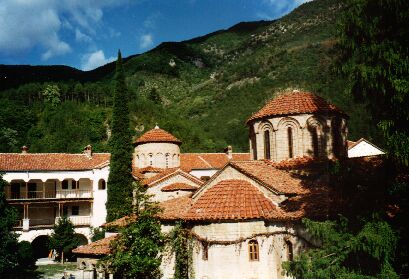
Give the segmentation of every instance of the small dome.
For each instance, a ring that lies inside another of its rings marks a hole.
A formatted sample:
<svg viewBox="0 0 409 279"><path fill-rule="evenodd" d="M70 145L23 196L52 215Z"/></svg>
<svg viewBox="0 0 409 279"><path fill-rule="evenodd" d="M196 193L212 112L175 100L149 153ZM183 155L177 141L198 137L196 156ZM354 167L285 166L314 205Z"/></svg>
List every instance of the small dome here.
<svg viewBox="0 0 409 279"><path fill-rule="evenodd" d="M264 118L270 116L279 116L300 114L323 113L330 113L341 114L346 116L346 114L339 109L334 105L327 102L322 98L312 93L306 92L301 92L295 91L293 92L284 94L276 97L271 100L261 109L250 117L247 121L248 123L254 120Z"/></svg>
<svg viewBox="0 0 409 279"><path fill-rule="evenodd" d="M179 146L182 142L174 136L166 131L162 129L160 129L156 124L155 128L148 131L138 138L138 139L133 143L137 145L145 143L172 143L179 144Z"/></svg>

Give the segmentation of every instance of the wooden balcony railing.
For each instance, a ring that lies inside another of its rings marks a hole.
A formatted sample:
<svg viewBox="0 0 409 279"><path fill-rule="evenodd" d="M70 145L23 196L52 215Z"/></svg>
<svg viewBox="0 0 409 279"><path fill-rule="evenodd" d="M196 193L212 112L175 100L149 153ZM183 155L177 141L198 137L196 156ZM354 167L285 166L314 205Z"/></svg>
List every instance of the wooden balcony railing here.
<svg viewBox="0 0 409 279"><path fill-rule="evenodd" d="M30 191L26 193L24 192L17 193L8 191L6 191L6 198L9 200L31 199L29 200L37 199L69 199L88 198L92 198L92 190L59 190L57 191Z"/></svg>
<svg viewBox="0 0 409 279"><path fill-rule="evenodd" d="M28 221L29 227L48 226L52 227L53 225L57 223L60 218L61 217L57 217L55 218L42 218L28 219ZM69 216L70 221L72 222L74 226L86 226L91 224L91 216ZM23 220L21 219L15 224L14 228L22 228L23 226Z"/></svg>

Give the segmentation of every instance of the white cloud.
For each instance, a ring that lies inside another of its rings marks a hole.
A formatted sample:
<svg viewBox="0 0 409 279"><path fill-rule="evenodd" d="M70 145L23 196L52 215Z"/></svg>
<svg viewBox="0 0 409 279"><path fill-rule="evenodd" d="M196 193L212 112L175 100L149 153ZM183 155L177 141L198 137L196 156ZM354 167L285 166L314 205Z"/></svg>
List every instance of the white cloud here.
<svg viewBox="0 0 409 279"><path fill-rule="evenodd" d="M105 58L105 54L104 54L103 50L99 50L92 53L85 54L82 58L81 61L81 66L82 70L87 71L92 70L98 67L106 64L115 60L117 58L113 57Z"/></svg>
<svg viewBox="0 0 409 279"><path fill-rule="evenodd" d="M141 36L139 40L139 47L142 49L146 49L153 46L153 35L149 33Z"/></svg>
<svg viewBox="0 0 409 279"><path fill-rule="evenodd" d="M41 56L44 61L58 55L63 55L71 51L71 46L59 36L61 29L71 30L76 39L80 41L89 41L91 35L97 36L96 29L102 24L103 12L104 8L120 5L130 0L37 0L33 1L27 0L0 0L0 53L9 54L17 54L28 51L34 48L38 48L43 51Z"/></svg>
<svg viewBox="0 0 409 279"><path fill-rule="evenodd" d="M75 31L75 38L77 42L85 42L87 43L92 42L92 38L91 37L87 35L82 32L77 28Z"/></svg>

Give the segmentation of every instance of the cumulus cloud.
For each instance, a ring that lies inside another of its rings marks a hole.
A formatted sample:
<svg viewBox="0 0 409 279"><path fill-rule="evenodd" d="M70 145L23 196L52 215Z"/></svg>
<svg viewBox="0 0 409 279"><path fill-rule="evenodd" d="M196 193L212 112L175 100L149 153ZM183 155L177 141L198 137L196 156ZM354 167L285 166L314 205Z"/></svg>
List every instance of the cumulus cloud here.
<svg viewBox="0 0 409 279"><path fill-rule="evenodd" d="M153 46L153 35L149 33L141 36L139 40L139 47L142 49L146 49Z"/></svg>
<svg viewBox="0 0 409 279"><path fill-rule="evenodd" d="M98 67L106 64L115 60L115 57L113 57L105 58L105 55L102 49L94 52L86 54L82 57L81 66L82 70L87 71L92 70Z"/></svg>
<svg viewBox="0 0 409 279"><path fill-rule="evenodd" d="M1 0L0 11L0 53L11 54L17 54L38 47L43 50L42 59L46 60L58 55L62 55L71 51L71 46L59 36L59 31L63 28L69 30L75 30L75 39L82 41L88 41L92 38L83 32L85 30L87 34L96 35L96 29L100 23L103 16L103 9L110 6L119 5L128 0L57 0L38 0L34 1L20 0Z"/></svg>

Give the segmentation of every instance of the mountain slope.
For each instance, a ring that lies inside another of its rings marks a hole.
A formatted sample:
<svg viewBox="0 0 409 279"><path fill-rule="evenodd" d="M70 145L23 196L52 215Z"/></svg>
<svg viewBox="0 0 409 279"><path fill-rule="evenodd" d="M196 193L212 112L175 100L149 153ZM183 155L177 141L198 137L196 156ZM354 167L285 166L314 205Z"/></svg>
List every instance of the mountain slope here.
<svg viewBox="0 0 409 279"><path fill-rule="evenodd" d="M198 38L176 43L164 43L149 52L126 59L124 66L128 85L132 94L131 111L131 122L137 136L153 126L156 122L183 140L182 148L186 151L219 151L229 144L234 146L235 151L247 151L248 146L245 120L279 90L290 88L297 88L312 91L328 99L346 111L351 117L349 127L353 139L363 136L371 138L374 134L371 122L362 106L356 104L345 91L348 85L334 70L334 61L337 55L336 48L336 22L342 6L335 0L317 0L302 5L280 20L240 23L228 29L215 32ZM48 129L46 117L54 119L52 114L44 115L44 101L38 93L40 87L26 86L17 90L7 90L0 94L14 101L23 102L27 109L35 114L37 119L33 120L26 134L22 127L17 134L24 134L15 145L22 143L31 144L34 150L43 151L73 151L90 142L102 150L106 149L104 129L109 128L111 83L113 64L89 72L73 71L63 76L48 80L59 81L62 89L63 108L73 101L81 108L81 113L98 114L97 120L93 122L100 136L93 139L89 136L77 139L70 148L66 142L55 145L63 134L57 129ZM75 105L61 111L76 111ZM15 97L20 94L24 100ZM67 78L75 81L66 82Z"/></svg>

